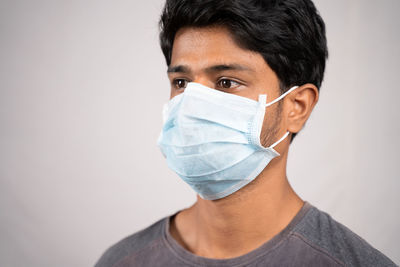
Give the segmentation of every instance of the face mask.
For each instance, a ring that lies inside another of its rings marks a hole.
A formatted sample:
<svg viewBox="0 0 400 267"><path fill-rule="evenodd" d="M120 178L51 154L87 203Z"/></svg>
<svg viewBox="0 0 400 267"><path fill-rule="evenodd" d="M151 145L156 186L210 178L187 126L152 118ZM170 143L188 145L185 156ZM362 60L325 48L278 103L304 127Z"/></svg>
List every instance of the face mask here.
<svg viewBox="0 0 400 267"><path fill-rule="evenodd" d="M247 98L223 92L195 83L189 83L184 92L171 99L164 107L163 116L164 122L162 130L158 140L158 145L166 159L169 167L174 171L204 199L213 200L225 197L237 191L255 179L273 158L280 155L273 148L288 136L289 131L279 140L269 147L263 147L260 142L260 136L266 107L277 102L298 87L294 87L270 103L266 104L266 95L260 95L258 102Z"/></svg>

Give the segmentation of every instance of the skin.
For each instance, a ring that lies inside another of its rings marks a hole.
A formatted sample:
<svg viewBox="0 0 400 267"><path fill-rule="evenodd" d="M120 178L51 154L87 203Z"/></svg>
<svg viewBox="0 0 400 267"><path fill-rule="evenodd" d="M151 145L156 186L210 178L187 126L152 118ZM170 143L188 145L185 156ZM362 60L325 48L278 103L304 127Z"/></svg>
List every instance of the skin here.
<svg viewBox="0 0 400 267"><path fill-rule="evenodd" d="M287 158L291 135L274 148L281 154L273 159L254 181L233 194L218 200L205 200L198 196L196 202L190 207L181 211L171 220L170 231L173 238L183 247L194 254L208 258L223 259L241 256L255 249L275 236L286 227L302 207L304 203L291 187L286 176ZM179 30L175 36L168 76L171 83L171 98L183 92L187 82L196 82L217 90L257 100L259 94L267 94L267 103L280 96L279 79L260 54L239 47L234 41L226 28L219 26L201 28L186 27ZM279 102L267 108L261 135L262 146L270 146L287 132L294 133L299 132L309 117L318 99L318 90L313 84L303 84Z"/></svg>

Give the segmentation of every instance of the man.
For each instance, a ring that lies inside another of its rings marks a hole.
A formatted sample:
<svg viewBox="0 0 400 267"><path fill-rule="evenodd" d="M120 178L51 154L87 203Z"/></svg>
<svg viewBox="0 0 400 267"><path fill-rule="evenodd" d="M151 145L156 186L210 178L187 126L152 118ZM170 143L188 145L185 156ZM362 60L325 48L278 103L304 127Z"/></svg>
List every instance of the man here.
<svg viewBox="0 0 400 267"><path fill-rule="evenodd" d="M393 262L348 229L300 198L292 189L286 176L286 164L290 142L303 127L317 102L324 73L327 50L324 24L311 0L230 0L167 0L161 18L160 42L168 67L168 74L171 84L171 99L164 109L164 124L158 143L170 167L198 193L196 203L189 208L178 212L121 241L106 251L96 266L346 266L396 266Z"/></svg>

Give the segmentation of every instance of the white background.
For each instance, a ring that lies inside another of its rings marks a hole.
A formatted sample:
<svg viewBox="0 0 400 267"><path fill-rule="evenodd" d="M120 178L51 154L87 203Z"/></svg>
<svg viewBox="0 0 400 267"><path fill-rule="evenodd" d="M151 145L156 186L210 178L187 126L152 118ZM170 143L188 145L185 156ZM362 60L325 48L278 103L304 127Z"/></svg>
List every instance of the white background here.
<svg viewBox="0 0 400 267"><path fill-rule="evenodd" d="M0 266L75 266L92 266L105 249L122 238L145 227L159 219L193 203L195 195L168 167L155 144L161 125L161 105L170 97L164 59L158 45L158 19L164 0L130 1L108 1L0 0ZM326 23L330 54L320 100L310 120L292 145L288 165L289 179L300 196L325 211L357 233L396 262L400 264L399 165L400 140L399 83L400 39L400 0L315 0Z"/></svg>

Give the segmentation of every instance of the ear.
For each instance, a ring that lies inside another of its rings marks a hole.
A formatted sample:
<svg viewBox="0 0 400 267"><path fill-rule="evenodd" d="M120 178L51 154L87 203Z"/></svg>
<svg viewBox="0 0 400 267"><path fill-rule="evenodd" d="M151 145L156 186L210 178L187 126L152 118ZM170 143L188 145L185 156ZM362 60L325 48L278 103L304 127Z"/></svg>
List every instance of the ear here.
<svg viewBox="0 0 400 267"><path fill-rule="evenodd" d="M297 133L301 130L305 123L308 119L314 107L318 101L319 95L318 89L315 85L311 84L306 84L301 86L295 90L287 96L287 101L285 101L286 116L287 122L287 130L292 133Z"/></svg>

